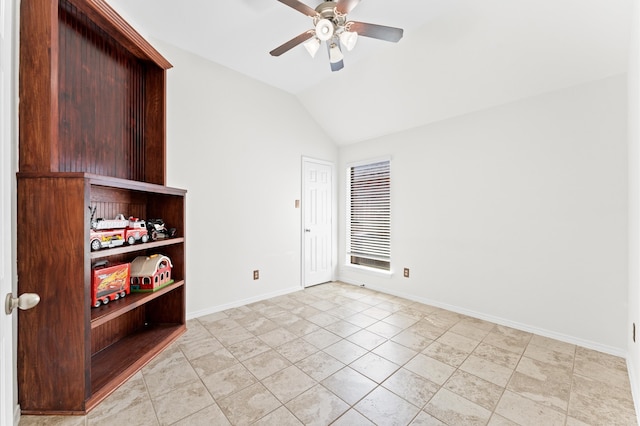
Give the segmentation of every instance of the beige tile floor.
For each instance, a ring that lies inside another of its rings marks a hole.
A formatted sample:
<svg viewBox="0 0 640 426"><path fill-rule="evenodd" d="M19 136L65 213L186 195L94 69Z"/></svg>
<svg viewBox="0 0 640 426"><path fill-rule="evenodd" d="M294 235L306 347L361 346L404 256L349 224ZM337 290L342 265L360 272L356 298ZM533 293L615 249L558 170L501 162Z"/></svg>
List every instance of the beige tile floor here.
<svg viewBox="0 0 640 426"><path fill-rule="evenodd" d="M355 286L331 282L301 291L188 321L189 331L85 417L53 417L22 416L20 425L277 425L537 425L637 425L626 367L623 359Z"/></svg>

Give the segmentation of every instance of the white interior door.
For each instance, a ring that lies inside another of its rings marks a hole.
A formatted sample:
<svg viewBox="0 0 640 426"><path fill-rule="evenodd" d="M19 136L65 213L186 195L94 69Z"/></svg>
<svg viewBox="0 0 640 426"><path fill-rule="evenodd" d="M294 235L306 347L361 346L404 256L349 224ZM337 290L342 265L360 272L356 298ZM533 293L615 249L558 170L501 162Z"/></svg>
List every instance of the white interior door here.
<svg viewBox="0 0 640 426"><path fill-rule="evenodd" d="M14 0L0 0L0 303L0 381L0 426L10 426L14 424L14 401L13 336L13 328L12 317L5 314L4 309L5 294L12 292L12 260L11 249L12 245L11 220L12 197L11 193L12 171L13 119L13 63L12 59L13 51L13 7Z"/></svg>
<svg viewBox="0 0 640 426"><path fill-rule="evenodd" d="M303 191L302 208L303 270L303 283L305 287L330 281L333 279L332 248L332 208L333 164L324 161L303 158Z"/></svg>

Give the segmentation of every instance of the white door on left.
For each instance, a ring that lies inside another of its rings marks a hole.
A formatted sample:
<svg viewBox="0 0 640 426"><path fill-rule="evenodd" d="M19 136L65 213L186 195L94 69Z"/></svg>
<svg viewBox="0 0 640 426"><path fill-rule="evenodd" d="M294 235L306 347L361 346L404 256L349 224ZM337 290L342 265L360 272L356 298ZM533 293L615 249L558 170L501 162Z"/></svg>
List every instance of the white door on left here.
<svg viewBox="0 0 640 426"><path fill-rule="evenodd" d="M13 276L12 233L11 229L12 215L12 190L15 174L12 166L13 153L12 148L15 142L14 120L15 116L14 90L13 33L14 4L17 0L0 0L0 301L2 305L0 314L0 426L12 426L14 422L14 411L16 407L14 400L14 390L13 325L12 316L5 315L4 304L6 295L12 292L13 282Z"/></svg>

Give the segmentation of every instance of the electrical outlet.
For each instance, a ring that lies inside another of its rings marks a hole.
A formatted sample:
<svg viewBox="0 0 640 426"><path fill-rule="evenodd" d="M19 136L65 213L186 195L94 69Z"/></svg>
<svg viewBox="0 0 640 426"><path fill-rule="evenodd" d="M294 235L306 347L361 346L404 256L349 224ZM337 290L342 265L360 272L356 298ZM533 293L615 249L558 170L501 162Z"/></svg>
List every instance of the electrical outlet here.
<svg viewBox="0 0 640 426"><path fill-rule="evenodd" d="M253 273L253 278L254 280L258 280L259 278L259 270L254 270Z"/></svg>
<svg viewBox="0 0 640 426"><path fill-rule="evenodd" d="M409 268L404 268L404 270L403 274L405 278L409 278L410 276L410 272Z"/></svg>

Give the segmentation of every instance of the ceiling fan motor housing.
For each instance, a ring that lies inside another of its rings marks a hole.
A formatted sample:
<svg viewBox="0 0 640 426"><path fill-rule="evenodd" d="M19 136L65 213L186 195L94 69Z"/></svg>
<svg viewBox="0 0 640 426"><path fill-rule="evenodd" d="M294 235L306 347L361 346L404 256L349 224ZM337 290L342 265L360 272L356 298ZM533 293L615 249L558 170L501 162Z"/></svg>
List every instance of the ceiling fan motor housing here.
<svg viewBox="0 0 640 426"><path fill-rule="evenodd" d="M316 12L323 18L330 19L335 15L335 8L337 7L337 3L333 1L325 1L319 5L315 8Z"/></svg>
<svg viewBox="0 0 640 426"><path fill-rule="evenodd" d="M346 21L345 16L340 14L336 12L337 3L334 1L325 1L316 7L315 10L318 14L317 20L323 19L327 19L333 23L335 27L343 27Z"/></svg>

